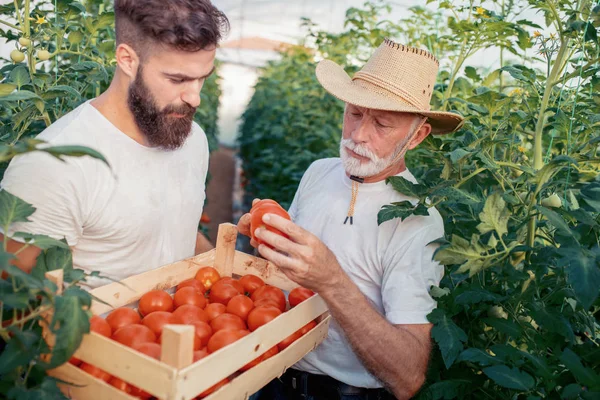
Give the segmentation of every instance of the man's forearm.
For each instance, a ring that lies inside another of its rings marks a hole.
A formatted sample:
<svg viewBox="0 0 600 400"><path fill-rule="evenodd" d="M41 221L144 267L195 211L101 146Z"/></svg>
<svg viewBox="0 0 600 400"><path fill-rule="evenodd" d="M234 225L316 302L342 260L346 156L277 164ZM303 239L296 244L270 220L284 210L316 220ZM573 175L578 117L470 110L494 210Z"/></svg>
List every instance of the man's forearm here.
<svg viewBox="0 0 600 400"><path fill-rule="evenodd" d="M206 238L202 232L197 232L196 244L195 249L195 255L197 255L208 251L214 248L214 247L210 241Z"/></svg>
<svg viewBox="0 0 600 400"><path fill-rule="evenodd" d="M424 381L428 360L429 348L415 337L412 333L390 323L372 307L369 301L349 278L345 276L341 283L320 294L328 305L332 316L343 330L355 352L368 370L388 387L398 399L408 399L416 393Z"/></svg>

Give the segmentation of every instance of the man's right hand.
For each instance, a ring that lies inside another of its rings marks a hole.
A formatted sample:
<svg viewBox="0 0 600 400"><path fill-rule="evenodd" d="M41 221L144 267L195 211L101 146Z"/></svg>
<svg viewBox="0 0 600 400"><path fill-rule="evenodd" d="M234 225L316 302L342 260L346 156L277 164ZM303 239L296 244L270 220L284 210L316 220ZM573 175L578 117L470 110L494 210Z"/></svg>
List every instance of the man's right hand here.
<svg viewBox="0 0 600 400"><path fill-rule="evenodd" d="M258 246L258 243L252 239L251 230L251 213L245 213L239 220L237 224L238 232L251 238L250 245L255 248ZM255 198L252 203L253 206L261 199Z"/></svg>

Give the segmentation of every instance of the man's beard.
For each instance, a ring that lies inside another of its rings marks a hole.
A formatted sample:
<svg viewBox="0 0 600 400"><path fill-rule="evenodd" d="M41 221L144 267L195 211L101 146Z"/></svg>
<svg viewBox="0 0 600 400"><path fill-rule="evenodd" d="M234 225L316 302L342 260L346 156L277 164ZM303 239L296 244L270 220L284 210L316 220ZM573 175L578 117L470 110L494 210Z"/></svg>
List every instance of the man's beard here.
<svg viewBox="0 0 600 400"><path fill-rule="evenodd" d="M404 141L398 145L394 152L387 157L381 158L376 155L363 144L357 144L351 139L346 139L342 138L340 142L340 157L345 170L348 174L360 177L370 177L378 174L390 166L395 161L399 160L395 158L402 152L407 141ZM370 160L365 162L349 155L346 148L361 156L368 158Z"/></svg>
<svg viewBox="0 0 600 400"><path fill-rule="evenodd" d="M186 104L177 107L170 104L163 109L159 109L154 98L145 84L142 75L142 68L139 66L136 78L131 84L128 91L128 105L133 115L137 125L151 147L167 150L176 150L182 146L191 132L191 126L196 109ZM176 117L172 115L173 113L183 115L183 117Z"/></svg>

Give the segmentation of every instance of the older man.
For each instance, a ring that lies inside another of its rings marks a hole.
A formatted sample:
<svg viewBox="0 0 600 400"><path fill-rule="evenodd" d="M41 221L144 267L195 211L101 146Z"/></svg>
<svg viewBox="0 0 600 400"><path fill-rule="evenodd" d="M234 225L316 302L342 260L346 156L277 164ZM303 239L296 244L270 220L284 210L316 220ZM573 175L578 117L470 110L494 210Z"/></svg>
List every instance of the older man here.
<svg viewBox="0 0 600 400"><path fill-rule="evenodd" d="M437 305L429 294L430 286L439 284L444 268L431 259L435 248L428 243L444 235L442 218L434 208L425 216L413 216L402 221L396 219L377 225L377 214L384 205L409 199L385 183L386 177L401 176L416 183L415 178L406 167L404 157L406 151L414 148L431 133L441 134L454 131L462 125L462 117L452 113L431 111L429 105L439 65L435 57L426 51L385 40L362 69L351 78L335 63L325 60L318 65L316 72L319 81L326 90L346 103L339 158L318 160L311 165L304 175L289 211L293 222L271 214L265 215L264 222L288 234L289 240L264 229L258 229L255 235L275 248L259 245L260 254L280 267L287 276L299 284L320 294L329 307L333 319L327 339L317 348L270 385L265 397L313 400L411 398L424 383L431 345L430 338L431 325L426 317ZM238 225L242 233L248 233L248 216L244 216Z"/></svg>

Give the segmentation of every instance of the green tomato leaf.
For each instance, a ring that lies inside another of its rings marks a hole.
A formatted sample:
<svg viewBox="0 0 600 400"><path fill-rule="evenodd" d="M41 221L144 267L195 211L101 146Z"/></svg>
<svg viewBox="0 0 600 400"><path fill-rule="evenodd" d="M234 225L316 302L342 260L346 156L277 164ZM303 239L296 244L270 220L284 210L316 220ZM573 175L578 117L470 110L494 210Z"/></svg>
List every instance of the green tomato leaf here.
<svg viewBox="0 0 600 400"><path fill-rule="evenodd" d="M440 349L446 368L450 368L460 353L463 349L463 345L467 340L467 336L464 331L453 322L452 319L447 316L444 310L440 309L434 309L427 317L430 322L434 324L431 334L433 339L436 341Z"/></svg>
<svg viewBox="0 0 600 400"><path fill-rule="evenodd" d="M534 379L528 374L516 368L510 368L505 365L498 365L484 368L483 372L497 384L506 388L524 391L530 390L534 385Z"/></svg>

